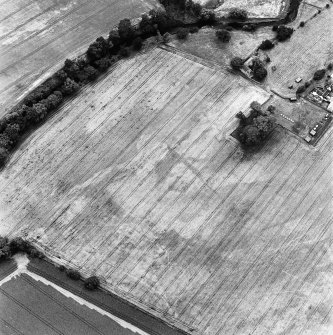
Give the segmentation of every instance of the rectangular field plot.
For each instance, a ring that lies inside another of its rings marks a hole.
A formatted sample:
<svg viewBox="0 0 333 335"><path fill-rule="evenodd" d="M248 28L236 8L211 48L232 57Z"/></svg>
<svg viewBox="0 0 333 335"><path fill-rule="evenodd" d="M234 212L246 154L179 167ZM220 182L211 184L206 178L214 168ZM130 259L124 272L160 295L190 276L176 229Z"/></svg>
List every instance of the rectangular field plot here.
<svg viewBox="0 0 333 335"><path fill-rule="evenodd" d="M66 104L55 116L42 126L20 147L0 176L0 234L25 236L41 246L56 260L77 268L85 274L96 274L101 277L106 288L175 325L199 335L244 334L274 334L289 333L302 334L325 333L331 325L332 294L329 288L332 272L331 260L328 254L331 243L330 227L332 222L331 201L332 160L331 129L314 151L279 127L259 152L247 154L227 138L235 126L235 114L240 110L245 110L254 99L262 103L268 99L268 93L237 76L215 70L160 49L155 49L122 62L107 76Z"/></svg>
<svg viewBox="0 0 333 335"><path fill-rule="evenodd" d="M16 0L12 1L0 0L0 102L1 110L0 115L5 112L5 108L12 107L22 94L45 79L63 64L66 58L74 57L86 50L89 44L101 35L105 35L124 18L136 18L158 5L156 0L82 0L78 1L70 0Z"/></svg>

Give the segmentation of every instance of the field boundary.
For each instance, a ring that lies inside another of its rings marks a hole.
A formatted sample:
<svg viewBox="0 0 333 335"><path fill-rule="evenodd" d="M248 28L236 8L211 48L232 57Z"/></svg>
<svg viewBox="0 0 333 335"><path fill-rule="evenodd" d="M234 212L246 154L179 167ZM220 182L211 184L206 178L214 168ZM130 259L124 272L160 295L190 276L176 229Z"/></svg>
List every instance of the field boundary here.
<svg viewBox="0 0 333 335"><path fill-rule="evenodd" d="M120 296L116 293L102 287L97 291L82 290L81 282L74 281L68 278L65 273L60 271L52 260L48 259L41 260L33 258L30 261L27 267L28 271L39 275L63 288L114 315L148 332L153 335L191 335L186 330L182 329L186 325L180 325L178 320L174 320L178 325L170 324L170 322L155 315L143 308L140 308L136 303L132 302L127 299ZM148 327L137 321L142 317L146 317L150 323L156 323L155 327L161 328L161 332L155 330ZM123 313L113 306L121 305L126 312ZM102 295L103 302L99 301Z"/></svg>

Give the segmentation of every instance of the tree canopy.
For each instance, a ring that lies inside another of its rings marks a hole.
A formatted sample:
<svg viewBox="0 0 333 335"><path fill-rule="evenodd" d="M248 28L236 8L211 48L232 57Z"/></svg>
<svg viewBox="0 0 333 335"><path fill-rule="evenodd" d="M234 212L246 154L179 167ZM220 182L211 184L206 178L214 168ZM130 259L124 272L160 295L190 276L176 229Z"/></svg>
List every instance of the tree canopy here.
<svg viewBox="0 0 333 335"><path fill-rule="evenodd" d="M233 59L232 57L230 64L232 68L238 70L243 66L244 62L242 58L238 57L234 57Z"/></svg>
<svg viewBox="0 0 333 335"><path fill-rule="evenodd" d="M244 21L247 20L248 16L248 14L246 10L238 8L232 8L229 12L228 17L229 19L234 20Z"/></svg>
<svg viewBox="0 0 333 335"><path fill-rule="evenodd" d="M225 29L220 29L216 31L216 35L218 39L224 43L226 43L230 41L231 37L231 35L229 31Z"/></svg>

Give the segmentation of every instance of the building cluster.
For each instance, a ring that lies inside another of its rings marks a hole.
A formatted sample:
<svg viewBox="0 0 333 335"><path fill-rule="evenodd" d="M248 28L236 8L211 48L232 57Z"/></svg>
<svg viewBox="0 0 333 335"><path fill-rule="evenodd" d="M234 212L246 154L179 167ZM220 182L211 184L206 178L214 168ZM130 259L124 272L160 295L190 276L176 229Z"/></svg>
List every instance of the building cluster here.
<svg viewBox="0 0 333 335"><path fill-rule="evenodd" d="M307 97L308 99L326 109L331 113L333 113L333 74L329 76L328 76L323 85L319 85L312 89L309 93Z"/></svg>
<svg viewBox="0 0 333 335"><path fill-rule="evenodd" d="M331 114L329 113L327 113L320 122L315 125L309 132L309 135L305 137L305 141L309 143L318 135L318 131L324 128L331 122L332 118Z"/></svg>

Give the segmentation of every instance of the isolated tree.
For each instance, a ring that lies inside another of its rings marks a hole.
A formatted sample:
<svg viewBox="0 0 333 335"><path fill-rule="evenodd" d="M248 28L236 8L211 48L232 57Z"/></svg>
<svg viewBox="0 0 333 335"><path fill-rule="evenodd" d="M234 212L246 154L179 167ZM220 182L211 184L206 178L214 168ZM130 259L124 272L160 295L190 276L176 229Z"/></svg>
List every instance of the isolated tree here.
<svg viewBox="0 0 333 335"><path fill-rule="evenodd" d="M20 129L19 125L15 124L8 124L3 134L8 137L8 138L12 143L16 143L19 138Z"/></svg>
<svg viewBox="0 0 333 335"><path fill-rule="evenodd" d="M106 57L105 57L103 58L102 58L96 61L95 63L99 70L102 72L106 71L112 64L113 62L110 58Z"/></svg>
<svg viewBox="0 0 333 335"><path fill-rule="evenodd" d="M118 32L121 40L125 42L132 40L134 38L135 32L130 20L126 18L126 19L121 20L118 25Z"/></svg>
<svg viewBox="0 0 333 335"><path fill-rule="evenodd" d="M242 130L239 136L240 136L240 139L243 144L250 146L260 143L260 135L259 130L256 126L252 125L246 125Z"/></svg>
<svg viewBox="0 0 333 335"><path fill-rule="evenodd" d="M70 278L74 280L79 280L81 277L80 273L77 270L69 269L66 271L66 275Z"/></svg>
<svg viewBox="0 0 333 335"><path fill-rule="evenodd" d="M229 31L225 29L219 29L221 30L217 30L216 33L217 38L224 43L226 43L230 41L231 37L231 35Z"/></svg>
<svg viewBox="0 0 333 335"><path fill-rule="evenodd" d="M257 115L259 115L263 113L261 104L259 102L255 101L253 101L250 105L251 109L256 112Z"/></svg>
<svg viewBox="0 0 333 335"><path fill-rule="evenodd" d="M138 38L135 38L133 42L133 46L134 50L141 50L143 45L143 42L141 38L140 37L136 37Z"/></svg>
<svg viewBox="0 0 333 335"><path fill-rule="evenodd" d="M118 31L114 30L110 31L108 39L109 39L109 43L110 41L113 49L113 47L118 48L120 46L121 42L120 37ZM110 44L109 45L110 47Z"/></svg>
<svg viewBox="0 0 333 335"><path fill-rule="evenodd" d="M156 28L154 25L153 21L147 14L143 14L141 17L141 20L139 24L139 27L143 35L149 35L147 36L155 35L157 31L156 32Z"/></svg>
<svg viewBox="0 0 333 335"><path fill-rule="evenodd" d="M261 115L259 115L259 116L253 119L253 125L257 127L259 131L259 134L261 139L265 139L272 130L274 127L275 122L274 121L272 117L265 116Z"/></svg>
<svg viewBox="0 0 333 335"><path fill-rule="evenodd" d="M2 167L5 163L8 157L9 153L7 149L3 147L0 146L0 167Z"/></svg>
<svg viewBox="0 0 333 335"><path fill-rule="evenodd" d="M200 23L206 25L213 25L216 21L216 15L214 11L207 9L203 9L200 16Z"/></svg>
<svg viewBox="0 0 333 335"><path fill-rule="evenodd" d="M8 238L6 237L0 236L0 248L2 248L6 246L7 244L8 246Z"/></svg>
<svg viewBox="0 0 333 335"><path fill-rule="evenodd" d="M87 79L92 81L96 79L97 78L99 74L98 70L96 70L93 66L89 65L84 68L84 71L87 77Z"/></svg>
<svg viewBox="0 0 333 335"><path fill-rule="evenodd" d="M24 104L31 106L36 103L45 98L51 93L51 90L49 86L44 84L43 84L27 95L23 100Z"/></svg>
<svg viewBox="0 0 333 335"><path fill-rule="evenodd" d="M96 39L96 41L89 45L87 52L87 55L90 61L94 61L100 59L105 56L107 55L109 48L109 42L102 37L100 37Z"/></svg>
<svg viewBox="0 0 333 335"><path fill-rule="evenodd" d="M150 11L149 14L153 23L157 25L158 29L160 30L162 34L167 32L167 31L169 27L169 20L165 12L163 12L159 10L154 10L154 9Z"/></svg>
<svg viewBox="0 0 333 335"><path fill-rule="evenodd" d="M300 131L300 130L305 128L305 126L302 122L298 120L299 121L294 122L293 127L292 125L292 130L296 133L298 134Z"/></svg>
<svg viewBox="0 0 333 335"><path fill-rule="evenodd" d="M265 68L265 64L258 58L254 58L250 67L252 69L254 78L259 81L262 81L267 75L267 71Z"/></svg>
<svg viewBox="0 0 333 335"><path fill-rule="evenodd" d="M274 44L269 40L267 39L265 40L260 44L259 49L266 50L272 49L274 46Z"/></svg>
<svg viewBox="0 0 333 335"><path fill-rule="evenodd" d="M201 14L203 9L201 4L199 3L197 3L192 0L187 0L185 6L187 12L192 12L196 17L200 17Z"/></svg>
<svg viewBox="0 0 333 335"><path fill-rule="evenodd" d="M168 11L168 7L172 6L177 7L181 10L184 10L186 6L186 0L160 0L160 2Z"/></svg>
<svg viewBox="0 0 333 335"><path fill-rule="evenodd" d="M229 12L228 17L229 19L234 20L243 21L247 20L248 16L246 10L238 8L232 8Z"/></svg>
<svg viewBox="0 0 333 335"><path fill-rule="evenodd" d="M67 78L68 77L66 71L65 73L64 69L62 69L60 70L55 73L55 75L57 78L61 83L62 85L63 83Z"/></svg>
<svg viewBox="0 0 333 335"><path fill-rule="evenodd" d="M95 276L92 276L88 278L84 281L84 286L89 290L95 290L100 286L100 282L99 278Z"/></svg>
<svg viewBox="0 0 333 335"><path fill-rule="evenodd" d="M47 114L47 109L45 105L41 103L36 103L38 104L34 104L30 112L27 116L27 119L34 123L40 122L43 118L44 119Z"/></svg>
<svg viewBox="0 0 333 335"><path fill-rule="evenodd" d="M239 111L241 112L238 112L236 115L236 119L237 117L240 121L240 125L244 126L246 123L247 118L246 117L243 112Z"/></svg>
<svg viewBox="0 0 333 335"><path fill-rule="evenodd" d="M59 91L54 91L54 93L48 96L50 97L47 98L49 105L49 109L53 109L60 105L63 99L62 93Z"/></svg>
<svg viewBox="0 0 333 335"><path fill-rule="evenodd" d="M9 246L12 254L14 254L18 252L25 252L29 247L29 243L21 238L22 237L17 237L11 240L10 239Z"/></svg>
<svg viewBox="0 0 333 335"><path fill-rule="evenodd" d="M75 60L66 59L63 68L69 78L75 80L77 77L80 70L80 68L78 62ZM68 78L64 78L66 79L64 81L65 83Z"/></svg>
<svg viewBox="0 0 333 335"><path fill-rule="evenodd" d="M55 73L47 80L47 84L50 88L50 93L55 90L59 88L62 85L63 81Z"/></svg>
<svg viewBox="0 0 333 335"><path fill-rule="evenodd" d="M189 33L189 29L187 28L180 28L178 29L176 34L177 34L178 39L186 39L188 37Z"/></svg>
<svg viewBox="0 0 333 335"><path fill-rule="evenodd" d="M255 67L253 71L253 75L256 80L261 81L267 76L267 70L263 67Z"/></svg>
<svg viewBox="0 0 333 335"><path fill-rule="evenodd" d="M301 21L299 25L300 27L304 27L305 26L305 22L303 21Z"/></svg>
<svg viewBox="0 0 333 335"><path fill-rule="evenodd" d="M305 92L306 90L306 89L305 85L302 85L298 87L296 91L296 94L300 95L301 94Z"/></svg>
<svg viewBox="0 0 333 335"><path fill-rule="evenodd" d="M129 48L125 47L122 46L119 51L120 56L124 57L128 57L130 56L130 52Z"/></svg>
<svg viewBox="0 0 333 335"><path fill-rule="evenodd" d="M13 143L12 142L7 135L2 133L1 135L0 133L0 147L4 149L9 150L12 146Z"/></svg>
<svg viewBox="0 0 333 335"><path fill-rule="evenodd" d="M325 75L326 71L325 69L319 69L321 70L317 70L314 74L313 79L317 81L322 79Z"/></svg>
<svg viewBox="0 0 333 335"><path fill-rule="evenodd" d="M288 27L281 25L282 26L278 26L276 33L277 32L276 38L280 41L284 41L291 37L294 31L293 28Z"/></svg>
<svg viewBox="0 0 333 335"><path fill-rule="evenodd" d="M3 121L4 121L6 126L10 125L11 124L16 124L20 127L20 131L23 131L26 127L26 118L22 115L21 111L21 107L18 108L14 110L16 111L10 112L12 113L7 114L3 117ZM5 128L4 126L3 129Z"/></svg>
<svg viewBox="0 0 333 335"><path fill-rule="evenodd" d="M254 24L247 24L243 26L242 29L242 30L246 31L250 31L251 32L256 30L256 25Z"/></svg>
<svg viewBox="0 0 333 335"><path fill-rule="evenodd" d="M230 64L233 69L238 70L243 67L244 62L242 58L238 57L234 57L233 59L232 57Z"/></svg>
<svg viewBox="0 0 333 335"><path fill-rule="evenodd" d="M79 85L73 80L69 78L67 78L61 88L61 92L65 95L70 95L77 91L79 89Z"/></svg>
<svg viewBox="0 0 333 335"><path fill-rule="evenodd" d="M199 28L197 27L191 27L190 26L189 31L191 34L198 33L199 32Z"/></svg>

